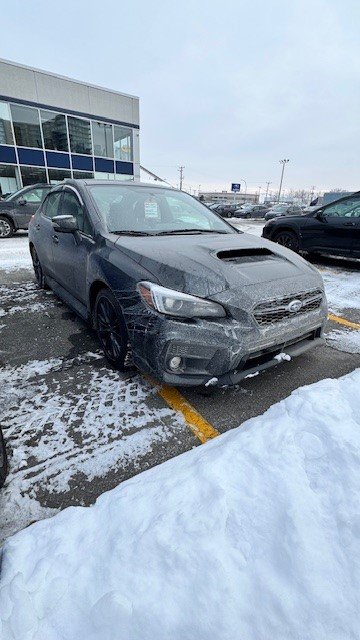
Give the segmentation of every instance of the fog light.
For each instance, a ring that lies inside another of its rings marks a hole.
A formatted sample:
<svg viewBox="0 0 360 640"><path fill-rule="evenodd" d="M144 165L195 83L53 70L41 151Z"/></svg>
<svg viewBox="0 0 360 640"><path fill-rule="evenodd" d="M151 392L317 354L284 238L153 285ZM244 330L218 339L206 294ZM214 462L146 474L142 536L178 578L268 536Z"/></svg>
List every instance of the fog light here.
<svg viewBox="0 0 360 640"><path fill-rule="evenodd" d="M182 358L178 356L173 356L169 361L169 367L172 371L176 371L180 369L182 364Z"/></svg>

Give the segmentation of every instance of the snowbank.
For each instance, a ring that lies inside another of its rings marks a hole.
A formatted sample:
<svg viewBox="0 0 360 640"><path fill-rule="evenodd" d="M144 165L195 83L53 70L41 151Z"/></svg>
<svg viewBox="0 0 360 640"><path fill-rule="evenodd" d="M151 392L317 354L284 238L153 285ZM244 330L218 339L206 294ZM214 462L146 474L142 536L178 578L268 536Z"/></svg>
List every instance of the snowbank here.
<svg viewBox="0 0 360 640"><path fill-rule="evenodd" d="M326 380L300 389L261 416L207 444L137 476L104 495L90 508L69 508L53 518L36 523L15 536L4 546L0 606L0 638L4 640L355 640L360 635L360 369L339 380Z"/></svg>

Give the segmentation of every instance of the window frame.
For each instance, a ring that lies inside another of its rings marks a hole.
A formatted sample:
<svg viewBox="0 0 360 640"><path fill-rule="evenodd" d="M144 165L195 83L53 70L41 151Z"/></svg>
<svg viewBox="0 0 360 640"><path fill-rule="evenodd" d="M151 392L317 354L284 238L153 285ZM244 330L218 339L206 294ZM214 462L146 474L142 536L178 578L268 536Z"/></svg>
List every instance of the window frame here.
<svg viewBox="0 0 360 640"><path fill-rule="evenodd" d="M63 197L66 192L72 193L77 199L89 224L91 230L90 234L86 233L86 232L79 229L78 230L79 233L87 238L94 239L95 231L94 225L90 215L81 196L77 190L71 185L63 185L62 191Z"/></svg>

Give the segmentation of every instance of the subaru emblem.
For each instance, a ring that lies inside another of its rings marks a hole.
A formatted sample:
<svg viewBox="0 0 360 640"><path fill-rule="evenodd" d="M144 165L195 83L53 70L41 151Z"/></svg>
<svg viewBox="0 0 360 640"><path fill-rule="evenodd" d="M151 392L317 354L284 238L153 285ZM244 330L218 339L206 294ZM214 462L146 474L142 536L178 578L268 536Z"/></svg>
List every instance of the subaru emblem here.
<svg viewBox="0 0 360 640"><path fill-rule="evenodd" d="M302 305L302 301L298 299L294 299L296 300L293 300L289 303L287 308L290 313L296 313L301 309Z"/></svg>

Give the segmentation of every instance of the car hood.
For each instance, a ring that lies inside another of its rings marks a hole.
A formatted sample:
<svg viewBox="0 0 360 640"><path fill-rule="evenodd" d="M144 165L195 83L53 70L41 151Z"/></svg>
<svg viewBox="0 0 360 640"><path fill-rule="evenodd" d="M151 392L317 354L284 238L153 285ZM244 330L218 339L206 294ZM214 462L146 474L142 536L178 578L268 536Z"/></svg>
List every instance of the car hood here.
<svg viewBox="0 0 360 640"><path fill-rule="evenodd" d="M299 281L316 280L316 287L321 279L313 267L295 253L275 243L245 233L241 234L187 235L143 237L121 237L116 240L116 246L149 272L159 284L175 290L203 297L213 297L222 292L247 288L247 293L256 292L256 298L269 289L269 283L282 283L282 287L291 293L299 289Z"/></svg>

